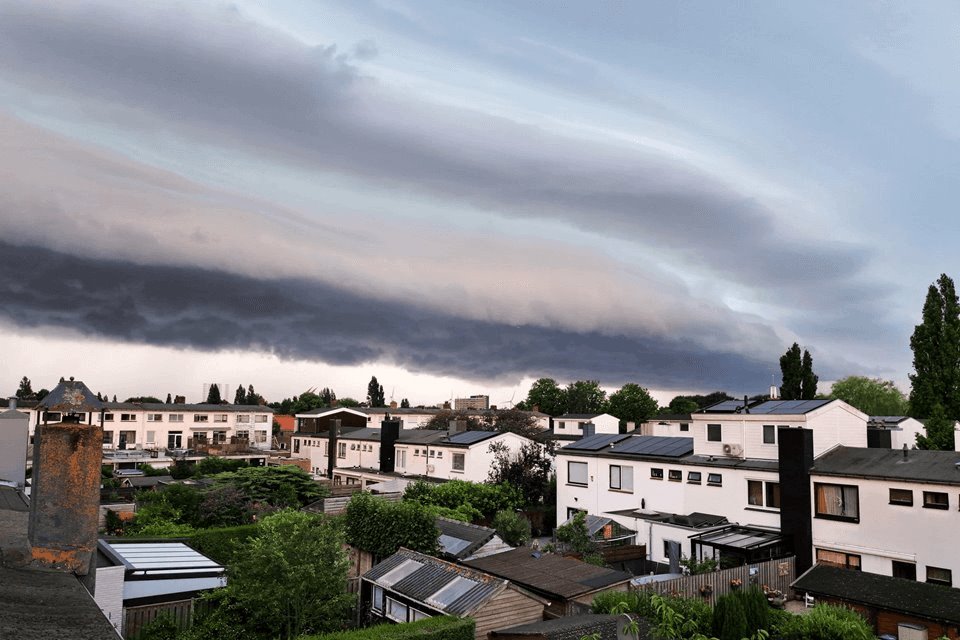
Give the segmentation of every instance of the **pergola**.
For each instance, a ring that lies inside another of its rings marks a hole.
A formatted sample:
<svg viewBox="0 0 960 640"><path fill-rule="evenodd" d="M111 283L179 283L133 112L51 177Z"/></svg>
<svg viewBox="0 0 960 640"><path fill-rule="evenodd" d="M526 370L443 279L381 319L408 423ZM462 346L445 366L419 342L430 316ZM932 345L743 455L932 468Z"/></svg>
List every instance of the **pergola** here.
<svg viewBox="0 0 960 640"><path fill-rule="evenodd" d="M787 539L777 531L759 528L735 525L725 527L698 534L690 537L694 559L701 561L706 558L737 558L740 565L784 557L790 554L790 546Z"/></svg>

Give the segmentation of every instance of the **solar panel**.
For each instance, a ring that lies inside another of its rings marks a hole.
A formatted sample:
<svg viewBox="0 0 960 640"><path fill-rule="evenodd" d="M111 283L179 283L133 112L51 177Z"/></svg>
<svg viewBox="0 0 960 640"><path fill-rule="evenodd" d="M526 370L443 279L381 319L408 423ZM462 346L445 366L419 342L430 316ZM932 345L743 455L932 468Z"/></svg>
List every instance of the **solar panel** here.
<svg viewBox="0 0 960 640"><path fill-rule="evenodd" d="M613 447L613 451L627 454L672 457L680 457L691 454L693 450L693 439L684 437L644 436L631 436L628 440L616 443Z"/></svg>
<svg viewBox="0 0 960 640"><path fill-rule="evenodd" d="M608 446L612 443L617 443L631 436L624 434L595 434L595 435L584 437L579 440L565 446L563 449L594 451L598 451Z"/></svg>
<svg viewBox="0 0 960 640"><path fill-rule="evenodd" d="M733 412L742 407L743 405L742 401L738 400L725 400L704 408L704 411L709 412Z"/></svg>
<svg viewBox="0 0 960 640"><path fill-rule="evenodd" d="M495 433L487 431L463 431L448 436L447 440L452 443L469 445L494 436Z"/></svg>
<svg viewBox="0 0 960 640"><path fill-rule="evenodd" d="M766 415L769 414L803 414L825 405L832 401L828 399L818 399L814 400L798 400L776 401L768 401L750 409L750 413Z"/></svg>

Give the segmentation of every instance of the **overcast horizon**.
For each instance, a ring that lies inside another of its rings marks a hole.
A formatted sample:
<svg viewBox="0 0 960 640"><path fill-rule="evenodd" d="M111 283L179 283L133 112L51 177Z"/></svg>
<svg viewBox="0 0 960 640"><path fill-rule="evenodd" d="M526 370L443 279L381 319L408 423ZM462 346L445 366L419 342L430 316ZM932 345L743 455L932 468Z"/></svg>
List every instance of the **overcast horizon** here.
<svg viewBox="0 0 960 640"><path fill-rule="evenodd" d="M374 374L393 398L417 405L486 392L494 405L521 400L536 377L598 380L610 391L629 381L648 387L663 404L679 392L761 393L780 378L778 358L795 341L810 350L822 382L856 374L892 379L908 393L909 341L928 287L942 273L957 275L955 202L960 201L960 89L945 80L960 65L959 6L943 2L919 5L748 3L571 3L550 6L514 0L479 3L368 1L0 2L0 385L9 394L25 374L37 390L70 375L111 396L180 394L199 402L204 382L252 385L271 402L325 385L361 401Z"/></svg>

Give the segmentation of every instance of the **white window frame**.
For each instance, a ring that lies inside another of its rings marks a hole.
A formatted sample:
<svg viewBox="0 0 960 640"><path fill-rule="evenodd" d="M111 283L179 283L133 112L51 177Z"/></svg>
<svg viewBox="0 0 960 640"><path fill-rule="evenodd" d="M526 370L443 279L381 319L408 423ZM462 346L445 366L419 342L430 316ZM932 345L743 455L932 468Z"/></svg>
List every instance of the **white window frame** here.
<svg viewBox="0 0 960 640"><path fill-rule="evenodd" d="M615 491L628 492L633 493L633 467L629 465L615 465L611 464L609 467L609 489Z"/></svg>
<svg viewBox="0 0 960 640"><path fill-rule="evenodd" d="M452 453L452 471L465 471L465 453Z"/></svg>
<svg viewBox="0 0 960 640"><path fill-rule="evenodd" d="M184 423L184 414L180 413L173 413L168 415L168 422L173 423Z"/></svg>
<svg viewBox="0 0 960 640"><path fill-rule="evenodd" d="M577 486L588 486L589 476L589 466L587 462L575 461L568 461L567 476L567 484ZM574 473L574 469L576 469L576 473ZM582 477L582 481L578 480Z"/></svg>

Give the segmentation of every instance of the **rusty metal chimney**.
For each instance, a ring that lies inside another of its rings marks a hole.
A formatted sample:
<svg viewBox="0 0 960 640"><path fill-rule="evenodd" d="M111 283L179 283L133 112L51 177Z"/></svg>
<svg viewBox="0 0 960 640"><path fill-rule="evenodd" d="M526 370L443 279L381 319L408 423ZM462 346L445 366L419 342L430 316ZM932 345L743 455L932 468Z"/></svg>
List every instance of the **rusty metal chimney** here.
<svg viewBox="0 0 960 640"><path fill-rule="evenodd" d="M71 380L61 383L39 403L38 412L59 412L64 420L58 423L37 424L33 455L33 475L28 536L31 547L32 564L86 576L95 565L102 444L102 426L93 423L92 414L103 411L103 405L83 382ZM89 418L84 425L80 418L84 414Z"/></svg>

